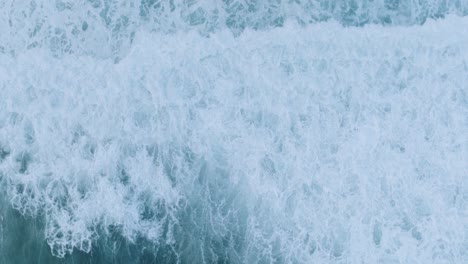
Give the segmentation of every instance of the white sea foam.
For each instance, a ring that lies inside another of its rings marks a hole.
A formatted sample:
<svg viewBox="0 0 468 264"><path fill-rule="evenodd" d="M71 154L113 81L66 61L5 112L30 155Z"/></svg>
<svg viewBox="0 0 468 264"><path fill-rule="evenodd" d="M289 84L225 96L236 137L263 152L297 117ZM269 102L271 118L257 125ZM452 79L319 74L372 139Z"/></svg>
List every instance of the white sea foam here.
<svg viewBox="0 0 468 264"><path fill-rule="evenodd" d="M47 49L56 56L73 53L84 54L101 58L112 58L117 61L124 57L132 45L136 32L144 29L149 31L166 33L194 31L206 36L227 29L235 35L240 35L246 29L257 29L264 30L282 26L287 21L294 21L303 26L314 23L332 20L346 26L360 26L368 24L401 25L419 25L430 19L441 19L450 14L464 16L468 15L468 0L421 0L417 1L397 0L236 0L170 0L166 1L156 0L140 0L136 1L116 0L1 0L0 5L0 53L14 54L39 47Z"/></svg>
<svg viewBox="0 0 468 264"><path fill-rule="evenodd" d="M210 262L221 259L247 263L462 263L468 261L468 48L468 35L461 33L468 25L468 18L448 17L422 26L402 27L366 26L362 28L345 28L334 22L316 24L303 28L291 22L282 27L265 31L247 30L237 38L226 28L205 38L194 32L173 34L137 32L127 54L119 61L84 55L63 55L59 58L48 48L25 50L14 55L0 54L0 174L8 187L7 196L13 206L23 214L45 218L46 238L54 255L62 257L76 250L90 251L98 236L114 228L132 242L144 237L158 247L171 246L180 261Z"/></svg>

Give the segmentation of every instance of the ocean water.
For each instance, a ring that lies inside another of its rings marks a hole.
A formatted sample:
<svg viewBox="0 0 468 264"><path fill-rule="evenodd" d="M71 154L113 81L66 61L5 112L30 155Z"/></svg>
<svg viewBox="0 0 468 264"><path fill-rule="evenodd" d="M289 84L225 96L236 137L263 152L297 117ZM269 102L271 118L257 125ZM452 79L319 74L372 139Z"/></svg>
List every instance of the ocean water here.
<svg viewBox="0 0 468 264"><path fill-rule="evenodd" d="M276 0L214 1L178 0L158 1L76 0L28 1L0 0L0 263L468 263L468 0Z"/></svg>

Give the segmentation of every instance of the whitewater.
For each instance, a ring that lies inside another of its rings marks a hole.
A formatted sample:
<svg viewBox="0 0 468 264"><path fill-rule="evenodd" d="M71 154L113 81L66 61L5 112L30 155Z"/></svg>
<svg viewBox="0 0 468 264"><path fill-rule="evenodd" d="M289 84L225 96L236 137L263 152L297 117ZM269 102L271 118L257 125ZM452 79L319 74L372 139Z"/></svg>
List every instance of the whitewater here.
<svg viewBox="0 0 468 264"><path fill-rule="evenodd" d="M468 263L468 1L389 1L385 0L295 1L123 1L109 0L65 1L0 1L0 263Z"/></svg>

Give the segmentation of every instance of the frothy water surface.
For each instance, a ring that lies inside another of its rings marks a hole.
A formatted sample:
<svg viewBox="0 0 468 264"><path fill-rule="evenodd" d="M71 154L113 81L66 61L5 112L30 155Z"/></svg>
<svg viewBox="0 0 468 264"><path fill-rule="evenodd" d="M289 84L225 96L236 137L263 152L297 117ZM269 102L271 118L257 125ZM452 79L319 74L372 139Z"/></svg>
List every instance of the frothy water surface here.
<svg viewBox="0 0 468 264"><path fill-rule="evenodd" d="M260 1L160 1L145 1L135 4L112 1L57 1L51 3L0 1L0 69L0 184L1 188L0 253L1 263L77 263L411 263L468 263L468 139L468 36L462 32L468 25L468 4L463 1L428 1L410 4L397 1L272 1L267 5Z"/></svg>

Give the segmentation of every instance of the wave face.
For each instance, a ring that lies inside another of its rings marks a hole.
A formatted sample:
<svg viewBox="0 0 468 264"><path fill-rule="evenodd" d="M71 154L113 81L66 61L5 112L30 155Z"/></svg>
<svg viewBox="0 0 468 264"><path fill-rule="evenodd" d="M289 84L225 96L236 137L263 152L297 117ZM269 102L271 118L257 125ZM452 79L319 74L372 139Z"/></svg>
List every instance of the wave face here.
<svg viewBox="0 0 468 264"><path fill-rule="evenodd" d="M245 263L468 263L468 48L468 35L460 33L468 26L468 1L268 1L145 1L129 3L125 1L56 1L0 1L0 212L0 262L5 263Z"/></svg>

